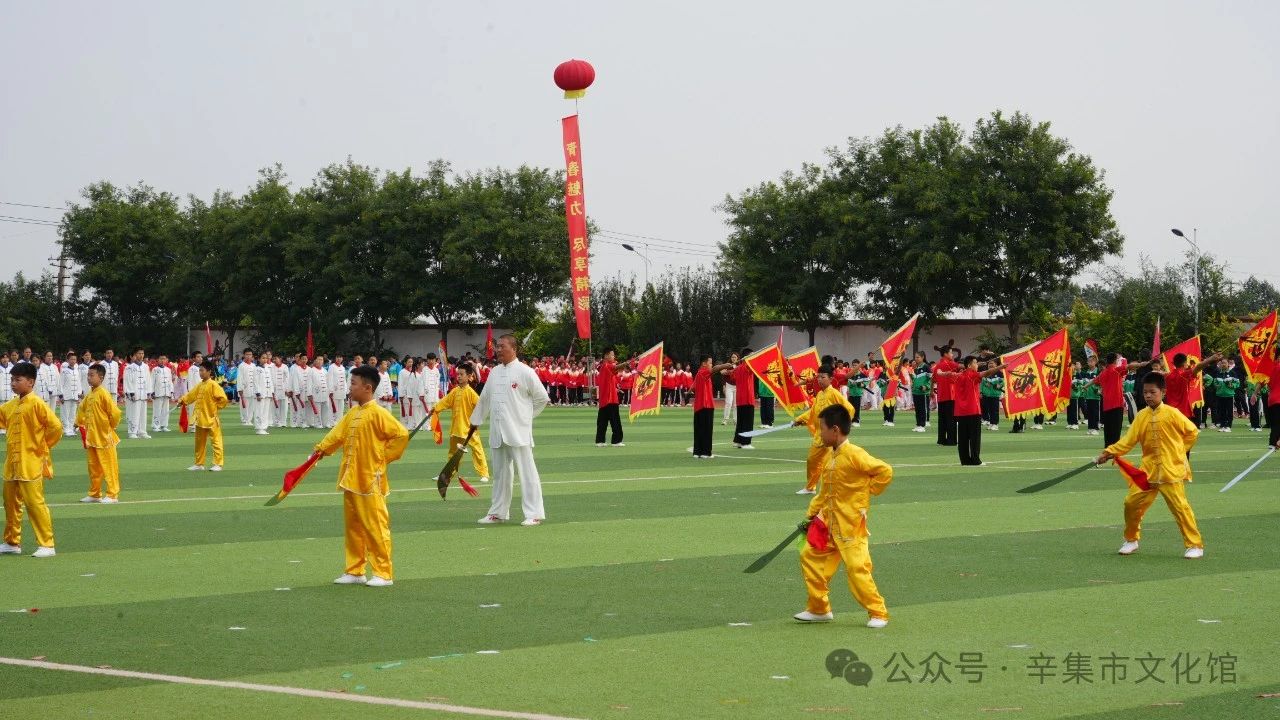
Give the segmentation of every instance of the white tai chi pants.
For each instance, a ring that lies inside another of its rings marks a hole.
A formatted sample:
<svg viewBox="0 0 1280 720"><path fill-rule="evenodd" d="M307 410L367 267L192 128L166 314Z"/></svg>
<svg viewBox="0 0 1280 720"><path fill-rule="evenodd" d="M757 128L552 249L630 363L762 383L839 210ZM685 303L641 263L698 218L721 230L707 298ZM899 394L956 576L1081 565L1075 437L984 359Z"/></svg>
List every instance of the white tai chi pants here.
<svg viewBox="0 0 1280 720"><path fill-rule="evenodd" d="M70 436L76 433L76 426L75 421L78 410L79 402L74 400L64 400L61 404L61 419L64 430L64 435Z"/></svg>
<svg viewBox="0 0 1280 720"><path fill-rule="evenodd" d="M239 404L241 409L239 411L241 424L246 425L251 424L254 398L240 394Z"/></svg>
<svg viewBox="0 0 1280 720"><path fill-rule="evenodd" d="M152 429L158 431L168 428L170 404L170 398L166 396L158 396L153 399L152 416Z"/></svg>
<svg viewBox="0 0 1280 720"><path fill-rule="evenodd" d="M513 447L503 444L496 448L490 448L490 465L493 483L492 492L492 503L488 513L504 519L509 519L513 485L513 470L519 474L521 483L522 507L525 519L545 519L540 479L530 446Z"/></svg>
<svg viewBox="0 0 1280 720"><path fill-rule="evenodd" d="M255 397L249 400L252 412L252 422L255 430L264 431L270 426L272 411L272 401L270 397L258 398Z"/></svg>
<svg viewBox="0 0 1280 720"><path fill-rule="evenodd" d="M271 402L272 420L271 424L275 427L285 427L286 421L286 413L289 400L286 396L285 398L277 398L268 402Z"/></svg>
<svg viewBox="0 0 1280 720"><path fill-rule="evenodd" d="M146 434L147 428L147 399L134 399L132 400L126 400L126 407L128 427L129 434L135 436Z"/></svg>

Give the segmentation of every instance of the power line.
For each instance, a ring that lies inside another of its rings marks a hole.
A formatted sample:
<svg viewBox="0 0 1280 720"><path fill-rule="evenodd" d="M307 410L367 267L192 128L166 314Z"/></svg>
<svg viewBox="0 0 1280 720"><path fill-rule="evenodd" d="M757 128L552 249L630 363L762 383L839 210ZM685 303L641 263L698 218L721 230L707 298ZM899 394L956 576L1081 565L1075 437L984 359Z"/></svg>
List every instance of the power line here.
<svg viewBox="0 0 1280 720"><path fill-rule="evenodd" d="M656 237L618 231L602 228L599 231L605 232L626 237L657 242L674 245L687 245L695 248L708 249L706 245L677 240L672 240Z"/></svg>
<svg viewBox="0 0 1280 720"><path fill-rule="evenodd" d="M709 257L718 257L720 252L704 246L693 248L671 246L660 243L653 243L646 241L641 241L625 237L619 237L607 231L597 231L593 237L599 239L604 238L620 244L641 245L648 249L654 249L673 254L685 254Z"/></svg>
<svg viewBox="0 0 1280 720"><path fill-rule="evenodd" d="M22 207L48 209L64 211L68 208L64 206L60 207L37 204L24 203L8 201L0 201L0 205L9 205Z"/></svg>
<svg viewBox="0 0 1280 720"><path fill-rule="evenodd" d="M60 222L51 221L40 219L14 216L0 215L0 222L7 222L38 225L54 227L60 226Z"/></svg>

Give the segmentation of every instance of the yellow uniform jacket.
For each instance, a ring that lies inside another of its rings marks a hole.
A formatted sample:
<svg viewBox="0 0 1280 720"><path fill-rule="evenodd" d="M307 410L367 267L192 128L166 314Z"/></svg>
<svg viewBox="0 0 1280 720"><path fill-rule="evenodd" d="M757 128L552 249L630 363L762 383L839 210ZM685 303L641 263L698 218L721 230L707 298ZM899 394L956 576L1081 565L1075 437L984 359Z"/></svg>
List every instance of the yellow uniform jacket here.
<svg viewBox="0 0 1280 720"><path fill-rule="evenodd" d="M795 420L808 426L813 437L815 446L820 446L822 442L820 436L820 414L828 407L839 404L845 407L852 418L855 413L854 408L846 398L833 386L829 386L817 393L811 406L806 412L798 416Z"/></svg>
<svg viewBox="0 0 1280 720"><path fill-rule="evenodd" d="M194 405L194 416L193 421L196 427L209 429L220 426L219 410L227 406L228 400L225 392L221 386L213 380L209 379L201 382L185 394L178 402L184 405Z"/></svg>
<svg viewBox="0 0 1280 720"><path fill-rule="evenodd" d="M456 386L434 405L434 411L438 413L443 410L451 410L452 412L449 434L453 436L465 438L470 430L470 418L479 400L479 396L471 386Z"/></svg>
<svg viewBox="0 0 1280 720"><path fill-rule="evenodd" d="M402 456L408 444L408 430L384 408L373 401L351 408L336 426L314 447L325 456L333 454L340 446L343 450L343 458L339 471L338 488L361 495L380 494L386 496L390 491L386 466Z"/></svg>
<svg viewBox="0 0 1280 720"><path fill-rule="evenodd" d="M830 451L825 459L820 490L811 500L807 514L811 517L821 514L838 545L867 536L865 519L871 496L880 494L890 484L893 474L892 466L876 458L860 447L846 441Z"/></svg>
<svg viewBox="0 0 1280 720"><path fill-rule="evenodd" d="M1145 408L1138 413L1128 431L1120 441L1106 448L1106 452L1116 456L1123 456L1140 443L1143 451L1141 469L1146 472L1151 483L1172 483L1190 481L1193 476L1186 456L1198 439L1199 429L1183 413L1167 404L1162 404L1155 409Z"/></svg>
<svg viewBox="0 0 1280 720"><path fill-rule="evenodd" d="M76 425L85 429L85 444L90 448L106 448L115 446L120 442L116 429L121 419L122 413L113 396L102 386L91 390L79 406L76 417Z"/></svg>
<svg viewBox="0 0 1280 720"><path fill-rule="evenodd" d="M40 398L34 392L22 397L17 397L0 406L0 429L6 429L7 451L4 468L3 480L26 481L45 479L54 477L50 451L63 437L63 426L56 413Z"/></svg>

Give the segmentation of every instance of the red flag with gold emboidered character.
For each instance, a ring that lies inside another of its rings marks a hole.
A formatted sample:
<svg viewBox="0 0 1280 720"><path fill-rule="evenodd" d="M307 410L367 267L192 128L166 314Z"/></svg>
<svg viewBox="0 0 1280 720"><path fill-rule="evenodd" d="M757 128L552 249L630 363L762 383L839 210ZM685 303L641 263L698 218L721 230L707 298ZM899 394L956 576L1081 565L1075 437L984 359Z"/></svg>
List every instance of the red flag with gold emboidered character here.
<svg viewBox="0 0 1280 720"><path fill-rule="evenodd" d="M629 408L629 421L633 421L637 416L649 414L659 414L661 405L661 381L663 369L663 342L659 343L640 355L636 362L634 383L631 401Z"/></svg>
<svg viewBox="0 0 1280 720"><path fill-rule="evenodd" d="M748 356L742 360L752 372L775 396L778 401L790 415L795 407L804 407L808 402L808 396L793 371L795 366L790 366L783 356L780 346L776 344L762 349Z"/></svg>
<svg viewBox="0 0 1280 720"><path fill-rule="evenodd" d="M1044 412L1049 415L1064 411L1069 406L1073 374L1070 361L1071 355L1067 328L1063 328L1049 337L1035 344L1030 351L1035 362L1039 377L1044 406Z"/></svg>
<svg viewBox="0 0 1280 720"><path fill-rule="evenodd" d="M1266 382L1269 378L1275 362L1274 356L1277 339L1277 311L1274 310L1237 340L1240 356L1250 381L1256 383ZM1273 388L1272 392L1279 391Z"/></svg>
<svg viewBox="0 0 1280 720"><path fill-rule="evenodd" d="M1007 415L1013 419L1029 417L1043 412L1045 406L1040 375L1032 350L1033 346L1027 346L1001 356L1001 360L1006 366L1001 371L1005 381L1005 391L1004 404Z"/></svg>

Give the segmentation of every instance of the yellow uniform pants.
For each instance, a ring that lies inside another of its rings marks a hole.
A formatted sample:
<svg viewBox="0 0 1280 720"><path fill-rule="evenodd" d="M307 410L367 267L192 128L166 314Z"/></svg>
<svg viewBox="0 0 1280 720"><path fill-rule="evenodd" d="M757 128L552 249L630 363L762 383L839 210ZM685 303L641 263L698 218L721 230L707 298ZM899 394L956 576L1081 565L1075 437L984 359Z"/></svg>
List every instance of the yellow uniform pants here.
<svg viewBox="0 0 1280 720"><path fill-rule="evenodd" d="M468 444L473 466L477 474L478 478L489 478L489 471L482 443L480 442L479 433L475 433ZM456 436L450 436L449 455L452 456L462 444L465 438Z"/></svg>
<svg viewBox="0 0 1280 720"><path fill-rule="evenodd" d="M5 543L16 546L21 546L21 536L23 511L24 505L28 510L31 524L38 544L43 547L54 547L54 538L51 517L43 495L43 480L26 481L8 480L3 483L3 501L5 512L5 526L3 538Z"/></svg>
<svg viewBox="0 0 1280 720"><path fill-rule="evenodd" d="M809 449L806 461L806 490L816 490L823 471L823 461L827 456L830 450L825 445L819 444L813 444Z"/></svg>
<svg viewBox="0 0 1280 720"><path fill-rule="evenodd" d="M221 432L220 427L208 428L197 427L195 434L195 465L204 465L206 458L206 442L212 441L214 464L222 466L225 459Z"/></svg>
<svg viewBox="0 0 1280 720"><path fill-rule="evenodd" d="M119 489L119 465L116 447L106 448L88 448L87 455L89 481L89 496L95 498L103 497L102 486L105 480L107 498L118 499Z"/></svg>
<svg viewBox="0 0 1280 720"><path fill-rule="evenodd" d="M1124 537L1126 541L1137 542L1141 534L1141 521L1158 493L1163 497L1184 539L1185 548L1203 547L1203 543L1193 511L1185 496L1184 483L1180 482L1153 484L1152 489L1144 491L1132 485L1124 503L1124 514L1125 524Z"/></svg>
<svg viewBox="0 0 1280 720"><path fill-rule="evenodd" d="M389 580L393 579L391 554L392 550L389 517L385 497L378 493L363 495L344 490L344 509L346 574L362 576L366 573L366 565L371 565L374 575Z"/></svg>
<svg viewBox="0 0 1280 720"><path fill-rule="evenodd" d="M830 542L826 551L818 551L806 542L800 554L801 568L808 592L807 611L822 615L831 611L829 596L830 581L837 571L842 560L845 564L849 587L855 600L866 609L871 618L889 619L883 597L879 593L873 578L868 538L864 536L839 545Z"/></svg>

